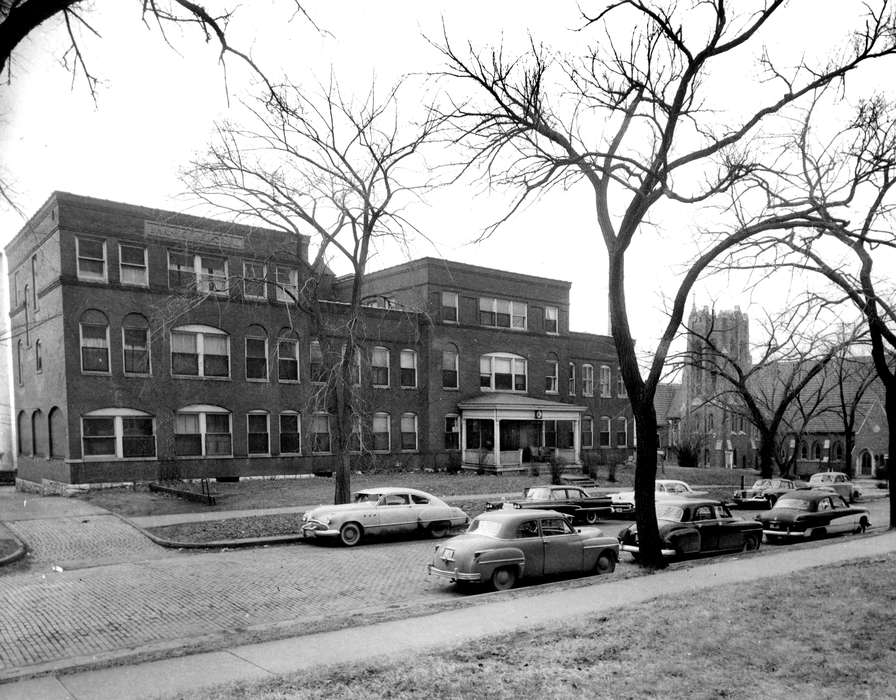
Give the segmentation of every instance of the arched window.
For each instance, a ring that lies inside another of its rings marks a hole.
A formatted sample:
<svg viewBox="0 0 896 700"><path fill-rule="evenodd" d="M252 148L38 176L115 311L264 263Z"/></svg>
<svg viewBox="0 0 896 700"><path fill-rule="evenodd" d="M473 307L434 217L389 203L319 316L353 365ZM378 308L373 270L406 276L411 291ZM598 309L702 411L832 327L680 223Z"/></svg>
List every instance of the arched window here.
<svg viewBox="0 0 896 700"><path fill-rule="evenodd" d="M556 394L559 390L559 361L556 353L548 353L547 358L547 368L545 378L545 392Z"/></svg>
<svg viewBox="0 0 896 700"><path fill-rule="evenodd" d="M809 446L805 441L801 441L800 446L800 459L808 459L809 451Z"/></svg>
<svg viewBox="0 0 896 700"><path fill-rule="evenodd" d="M20 411L17 417L17 428L18 454L27 456L30 455L31 443L30 422L25 411Z"/></svg>
<svg viewBox="0 0 896 700"><path fill-rule="evenodd" d="M442 385L444 389L459 389L459 353L456 346L449 343L442 351Z"/></svg>
<svg viewBox="0 0 896 700"><path fill-rule="evenodd" d="M388 387L390 384L390 353L388 349L384 347L378 346L373 348L371 359L371 363L372 383L374 387Z"/></svg>
<svg viewBox="0 0 896 700"><path fill-rule="evenodd" d="M176 328L171 331L171 370L173 376L194 376L212 378L228 378L230 374L230 355L229 334L214 327L199 325L188 325Z"/></svg>
<svg viewBox="0 0 896 700"><path fill-rule="evenodd" d="M37 409L32 413L31 422L32 444L32 454L35 456L47 456L49 451L48 444L47 427L41 410Z"/></svg>
<svg viewBox="0 0 896 700"><path fill-rule="evenodd" d="M65 421L62 412L59 408L54 406L50 410L48 418L48 429L49 453L51 458L65 458L65 452L66 430Z"/></svg>
<svg viewBox="0 0 896 700"><path fill-rule="evenodd" d="M197 457L228 456L232 455L231 414L227 409L212 405L191 405L179 409L175 415L175 456L180 457Z"/></svg>
<svg viewBox="0 0 896 700"><path fill-rule="evenodd" d="M525 358L507 353L493 353L480 356L480 387L485 390L504 391L516 391L525 392L527 388L527 362Z"/></svg>
<svg viewBox="0 0 896 700"><path fill-rule="evenodd" d="M268 355L268 342L266 329L259 325L250 325L246 332L245 343L245 376L248 381L266 381L268 377L267 359Z"/></svg>
<svg viewBox="0 0 896 700"><path fill-rule="evenodd" d="M603 365L600 368L600 397L611 397L611 370L609 366Z"/></svg>
<svg viewBox="0 0 896 700"><path fill-rule="evenodd" d="M314 339L310 341L309 352L311 382L322 383L326 383L326 371L324 365L324 360L320 340Z"/></svg>
<svg viewBox="0 0 896 700"><path fill-rule="evenodd" d="M260 410L254 410L247 413L247 451L248 455L270 455L270 450L269 416L266 411Z"/></svg>
<svg viewBox="0 0 896 700"><path fill-rule="evenodd" d="M299 363L299 340L295 332L287 328L283 328L278 335L277 355L278 377L278 382L299 382L300 378Z"/></svg>
<svg viewBox="0 0 896 700"><path fill-rule="evenodd" d="M611 419L606 416L601 416L599 420L599 447L610 447Z"/></svg>
<svg viewBox="0 0 896 700"><path fill-rule="evenodd" d="M812 459L821 461L822 456L822 446L820 442L814 440L812 447Z"/></svg>
<svg viewBox="0 0 896 700"><path fill-rule="evenodd" d="M109 325L106 316L98 310L88 310L83 313L79 321L81 356L81 371L87 373L97 373L108 374L110 370L109 347Z"/></svg>
<svg viewBox="0 0 896 700"><path fill-rule="evenodd" d="M618 417L616 420L616 447L627 447L628 443L628 425L626 417Z"/></svg>
<svg viewBox="0 0 896 700"><path fill-rule="evenodd" d="M152 415L136 409L120 408L107 408L89 412L82 416L82 451L84 459L141 459L154 458L156 454L155 431L155 420Z"/></svg>
<svg viewBox="0 0 896 700"><path fill-rule="evenodd" d="M35 369L36 373L41 373L43 368L42 361L42 346L40 340L36 340L34 348L35 350Z"/></svg>
<svg viewBox="0 0 896 700"><path fill-rule="evenodd" d="M23 341L18 339L17 344L16 366L17 376L17 381L20 386L24 384L23 365Z"/></svg>
<svg viewBox="0 0 896 700"><path fill-rule="evenodd" d="M590 364L582 364L582 392L583 396L590 397L594 396L594 367Z"/></svg>
<svg viewBox="0 0 896 700"><path fill-rule="evenodd" d="M581 421L581 447L584 449L589 449L593 447L593 418L589 416L584 416Z"/></svg>
<svg viewBox="0 0 896 700"><path fill-rule="evenodd" d="M149 331L149 324L146 318L140 314L132 313L125 316L122 322L122 348L124 373L127 375L146 376L151 374Z"/></svg>
<svg viewBox="0 0 896 700"><path fill-rule="evenodd" d="M833 456L834 460L838 461L842 461L844 457L844 448L843 444L839 441L835 441L833 447Z"/></svg>

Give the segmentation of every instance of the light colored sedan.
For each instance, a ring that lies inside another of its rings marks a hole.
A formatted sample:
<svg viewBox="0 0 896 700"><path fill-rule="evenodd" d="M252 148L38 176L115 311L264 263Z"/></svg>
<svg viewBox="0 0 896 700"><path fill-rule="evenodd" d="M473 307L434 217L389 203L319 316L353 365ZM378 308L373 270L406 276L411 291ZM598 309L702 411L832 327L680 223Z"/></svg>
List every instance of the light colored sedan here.
<svg viewBox="0 0 896 700"><path fill-rule="evenodd" d="M851 503L857 500L861 497L861 493L854 485L847 475L841 472L827 471L829 472L822 472L811 475L808 484L812 488L816 488L823 489L835 492L848 502Z"/></svg>
<svg viewBox="0 0 896 700"><path fill-rule="evenodd" d="M337 538L344 545L353 546L369 535L419 533L438 538L446 536L452 528L465 525L470 519L460 508L450 506L440 499L428 493L414 489L398 487L383 487L357 491L351 504L320 506L303 514L302 532L305 537Z"/></svg>
<svg viewBox="0 0 896 700"><path fill-rule="evenodd" d="M656 479L655 484L655 501L673 498L703 497L708 494L703 491L694 491L685 481L665 479ZM635 512L635 495L633 490L611 494L611 504L614 514L630 514Z"/></svg>

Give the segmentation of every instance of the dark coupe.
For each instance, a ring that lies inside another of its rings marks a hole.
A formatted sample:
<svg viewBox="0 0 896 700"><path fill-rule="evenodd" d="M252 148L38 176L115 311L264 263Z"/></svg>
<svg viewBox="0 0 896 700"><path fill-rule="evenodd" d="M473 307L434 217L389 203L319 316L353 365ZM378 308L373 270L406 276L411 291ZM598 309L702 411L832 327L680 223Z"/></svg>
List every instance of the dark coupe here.
<svg viewBox="0 0 896 700"><path fill-rule="evenodd" d="M734 493L731 505L739 507L752 508L771 508L780 497L795 490L810 488L805 482L781 478L763 478L755 481L750 489L739 490Z"/></svg>
<svg viewBox="0 0 896 700"><path fill-rule="evenodd" d="M786 539L805 539L840 533L863 532L870 526L869 513L867 509L849 504L839 495L830 491L812 489L804 491L797 491L779 499L774 508L756 518L761 524L763 533L769 543L779 542Z"/></svg>
<svg viewBox="0 0 896 700"><path fill-rule="evenodd" d="M571 516L575 522L595 524L601 515L607 515L612 511L611 500L608 495L590 495L582 487L567 485L542 485L529 487L524 490L523 498L505 502L490 502L486 504L486 510L495 510L503 508L548 509Z"/></svg>
<svg viewBox="0 0 896 700"><path fill-rule="evenodd" d="M680 557L740 551L751 551L759 548L762 537L762 528L759 522L735 518L725 505L717 501L706 499L682 499L678 500L665 500L657 503L656 510L663 555L667 557ZM630 552L637 561L640 553L637 531L637 525L633 524L619 532L621 550Z"/></svg>

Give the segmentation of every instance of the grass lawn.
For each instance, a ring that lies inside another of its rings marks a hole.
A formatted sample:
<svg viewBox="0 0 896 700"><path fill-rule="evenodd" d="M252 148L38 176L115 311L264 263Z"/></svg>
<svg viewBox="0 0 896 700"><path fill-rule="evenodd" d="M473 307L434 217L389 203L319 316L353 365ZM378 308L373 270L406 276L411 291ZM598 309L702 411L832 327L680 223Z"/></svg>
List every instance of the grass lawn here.
<svg viewBox="0 0 896 700"><path fill-rule="evenodd" d="M306 479L267 480L247 480L235 483L216 483L213 490L217 493L217 504L212 506L175 497L153 493L144 487L107 489L91 491L77 497L125 516L135 516L227 510L246 510L326 503L333 503L334 479L317 477ZM352 475L351 489L388 485L402 485L421 489L439 496L505 493L521 493L524 487L540 483L549 483L550 477L545 469L538 476L518 475L477 475L473 473L385 472ZM667 466L657 477L681 479L691 484L715 484L732 487L739 486L742 475L749 486L755 477L755 472L750 470L696 469ZM608 482L606 467L600 467L597 478L600 486L617 487L622 490L633 486L633 467L618 468L615 482Z"/></svg>
<svg viewBox="0 0 896 700"><path fill-rule="evenodd" d="M297 698L563 698L759 698L824 699L892 697L896 678L896 612L892 583L896 578L896 557L884 556L807 571L782 579L720 587L692 595L667 596L640 607L625 607L610 616L600 615L563 625L565 629L533 629L524 633L480 639L471 644L407 658L335 667L253 684L231 684L188 696L216 700L252 697L276 699Z"/></svg>

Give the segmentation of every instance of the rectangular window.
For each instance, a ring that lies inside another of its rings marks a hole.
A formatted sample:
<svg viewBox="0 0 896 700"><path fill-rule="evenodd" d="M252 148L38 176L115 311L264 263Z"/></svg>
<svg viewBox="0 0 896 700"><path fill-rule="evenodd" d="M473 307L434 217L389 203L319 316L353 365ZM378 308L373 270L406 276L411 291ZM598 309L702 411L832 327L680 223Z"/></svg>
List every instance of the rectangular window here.
<svg viewBox="0 0 896 700"><path fill-rule="evenodd" d="M228 337L223 335L217 335L203 334L201 337L203 341L203 362L204 376L209 377L229 377L229 346Z"/></svg>
<svg viewBox="0 0 896 700"><path fill-rule="evenodd" d="M414 414L406 414L401 415L401 447L402 451L417 451L417 416Z"/></svg>
<svg viewBox="0 0 896 700"><path fill-rule="evenodd" d="M198 263L200 272L199 281L199 291L216 294L226 294L228 290L227 262L225 258L216 256L204 255L198 257Z"/></svg>
<svg viewBox="0 0 896 700"><path fill-rule="evenodd" d="M171 351L172 373L175 376L229 377L229 337L224 334L219 334L183 331L171 331Z"/></svg>
<svg viewBox="0 0 896 700"><path fill-rule="evenodd" d="M180 332L171 332L172 371L173 375L199 376L198 335L194 333Z"/></svg>
<svg viewBox="0 0 896 700"><path fill-rule="evenodd" d="M245 342L246 347L245 368L247 380L267 380L267 338L260 338L246 337Z"/></svg>
<svg viewBox="0 0 896 700"><path fill-rule="evenodd" d="M589 417L582 417L581 428L582 448L587 449L593 447L593 419Z"/></svg>
<svg viewBox="0 0 896 700"><path fill-rule="evenodd" d="M617 397L622 398L626 396L627 394L623 377L621 372L621 368L617 368L616 383L616 387Z"/></svg>
<svg viewBox="0 0 896 700"><path fill-rule="evenodd" d="M192 290L196 288L196 276L194 264L194 255L186 253L173 251L168 251L168 281L170 289L183 291L188 290Z"/></svg>
<svg viewBox="0 0 896 700"><path fill-rule="evenodd" d="M301 454L301 433L300 416L296 413L282 413L279 418L280 430L280 454Z"/></svg>
<svg viewBox="0 0 896 700"><path fill-rule="evenodd" d="M458 450L460 443L459 416L455 415L447 415L445 417L444 448L447 450Z"/></svg>
<svg viewBox="0 0 896 700"><path fill-rule="evenodd" d="M119 251L120 277L121 284L125 285L148 286L148 278L147 249L142 246L119 244Z"/></svg>
<svg viewBox="0 0 896 700"><path fill-rule="evenodd" d="M265 264L258 262L244 261L243 266L243 291L244 297L254 299L266 299L267 295L266 282L266 268Z"/></svg>
<svg viewBox="0 0 896 700"><path fill-rule="evenodd" d="M582 367L582 390L583 396L590 397L594 395L594 369L592 365L588 364L584 364Z"/></svg>
<svg viewBox="0 0 896 700"><path fill-rule="evenodd" d="M202 456L203 452L203 445L202 434L200 424L200 414L178 413L175 417L175 454L178 456Z"/></svg>
<svg viewBox="0 0 896 700"><path fill-rule="evenodd" d="M313 416L312 421L312 452L318 454L331 452L330 431L330 416L327 414L318 414Z"/></svg>
<svg viewBox="0 0 896 700"><path fill-rule="evenodd" d="M609 417L600 417L599 447L610 447L610 436L611 426Z"/></svg>
<svg viewBox="0 0 896 700"><path fill-rule="evenodd" d="M442 385L444 389L457 389L459 385L458 382L458 353L453 347L442 351Z"/></svg>
<svg viewBox="0 0 896 700"><path fill-rule="evenodd" d="M205 441L205 454L208 456L232 455L232 449L230 419L230 414L204 413L206 422Z"/></svg>
<svg viewBox="0 0 896 700"><path fill-rule="evenodd" d="M154 421L151 416L102 416L104 417L82 417L83 456L87 459L107 457L112 458L155 458L155 448Z"/></svg>
<svg viewBox="0 0 896 700"><path fill-rule="evenodd" d="M390 382L389 369L390 354L388 349L383 347L374 347L372 353L371 362L372 384L376 387L388 387Z"/></svg>
<svg viewBox="0 0 896 700"><path fill-rule="evenodd" d="M559 328L558 321L559 315L558 308L554 306L547 306L545 309L545 332L549 334L557 334Z"/></svg>
<svg viewBox="0 0 896 700"><path fill-rule="evenodd" d="M280 338L278 341L278 380L282 382L299 382L298 340Z"/></svg>
<svg viewBox="0 0 896 700"><path fill-rule="evenodd" d="M482 355L480 359L480 387L497 391L526 391L527 381L527 363L525 359L494 355Z"/></svg>
<svg viewBox="0 0 896 700"><path fill-rule="evenodd" d="M268 415L265 413L251 413L247 415L247 451L249 455L265 455L269 454L269 438Z"/></svg>
<svg viewBox="0 0 896 700"><path fill-rule="evenodd" d="M549 360L547 373L545 379L545 389L546 393L558 393L558 374L559 370L557 361Z"/></svg>
<svg viewBox="0 0 896 700"><path fill-rule="evenodd" d="M85 457L116 456L116 441L114 421L114 417L104 417L88 418L82 418L83 448Z"/></svg>
<svg viewBox="0 0 896 700"><path fill-rule="evenodd" d="M373 417L372 425L373 439L373 450L376 452L389 452L391 448L390 431L390 418L388 414L384 413L376 413Z"/></svg>
<svg viewBox="0 0 896 700"><path fill-rule="evenodd" d="M123 348L124 374L145 375L150 374L149 332L147 328L124 327L122 331L123 337Z"/></svg>
<svg viewBox="0 0 896 700"><path fill-rule="evenodd" d="M81 334L82 372L97 372L108 373L110 369L108 339L107 333L108 327L104 325L81 323L80 328Z"/></svg>
<svg viewBox="0 0 896 700"><path fill-rule="evenodd" d="M295 268L279 265L275 265L276 299L288 303L294 303L298 296L298 272Z"/></svg>
<svg viewBox="0 0 896 700"><path fill-rule="evenodd" d="M82 280L95 281L106 281L107 277L106 268L106 250L105 241L76 237L77 261L77 277Z"/></svg>
<svg viewBox="0 0 896 700"><path fill-rule="evenodd" d="M318 383L326 383L326 373L323 362L323 355L320 342L317 340L312 340L310 344L310 353L309 351L310 365L311 381Z"/></svg>
<svg viewBox="0 0 896 700"><path fill-rule="evenodd" d="M568 366L568 395L574 396L576 392L576 372L574 363L570 362Z"/></svg>
<svg viewBox="0 0 896 700"><path fill-rule="evenodd" d="M611 397L611 371L609 366L600 366L600 393L601 397Z"/></svg>
<svg viewBox="0 0 896 700"><path fill-rule="evenodd" d="M626 447L628 442L627 437L627 419L623 417L617 419L616 446L619 447Z"/></svg>
<svg viewBox="0 0 896 700"><path fill-rule="evenodd" d="M523 302L513 302L508 300L482 297L479 300L480 325L492 327L508 328L523 330L527 329L527 304Z"/></svg>
<svg viewBox="0 0 896 700"><path fill-rule="evenodd" d="M458 294L454 292L441 292L441 314L443 323L458 323L459 318L458 307Z"/></svg>
<svg viewBox="0 0 896 700"><path fill-rule="evenodd" d="M154 423L152 417L122 417L122 456L126 458L146 458L155 457L155 446Z"/></svg>
<svg viewBox="0 0 896 700"><path fill-rule="evenodd" d="M412 350L402 350L400 354L400 386L403 388L415 388L417 384L416 352Z"/></svg>

